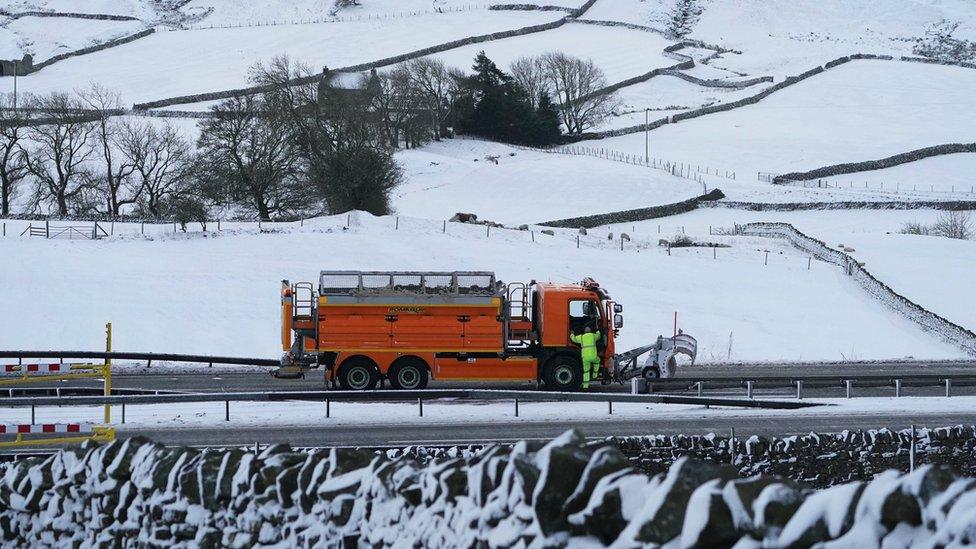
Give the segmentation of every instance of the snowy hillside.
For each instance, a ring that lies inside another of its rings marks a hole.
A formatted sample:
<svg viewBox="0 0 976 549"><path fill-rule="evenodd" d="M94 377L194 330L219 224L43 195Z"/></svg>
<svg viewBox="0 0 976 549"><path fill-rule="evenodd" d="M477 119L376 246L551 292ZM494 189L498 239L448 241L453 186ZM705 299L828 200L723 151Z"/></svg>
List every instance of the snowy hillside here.
<svg viewBox="0 0 976 549"><path fill-rule="evenodd" d="M566 218L674 204L720 188L728 202L788 203L891 202L890 207L908 208L918 201L976 201L976 153L959 153L917 160L882 170L845 173L803 185L772 185L772 175L882 158L944 143L976 143L976 68L903 61L934 23L958 20L957 39L976 39L976 3L969 0L842 1L702 0L680 39L671 28L675 0L548 0L542 4L563 9L489 9L501 0L364 0L343 8L333 0L266 1L0 0L0 58L15 59L31 52L37 61L151 28L156 32L131 42L61 60L17 79L18 93L42 94L86 88L92 81L119 93L125 110L139 103L246 87L253 65L285 54L316 71L367 63L384 73L392 67L389 58L413 52L468 72L481 50L504 71L519 57L558 51L592 61L602 72L601 86L618 84L612 114L550 152L466 137L439 140L395 151L404 181L390 193L390 216L353 215L348 229L343 214L298 224L223 224L222 231L172 235L172 227L116 223L114 237L98 242L68 242L19 237L29 222L8 219L0 247L0 268L0 303L19 313L18 322L0 321L0 347L89 348L98 343L103 322L116 322L119 349L275 357L278 351L278 288L281 279L309 280L321 269L483 269L497 271L501 279L577 281L590 274L605 284L629 311L621 345L635 346L669 331L675 310L685 329L699 338L703 362L961 357L963 352L891 311L826 262L813 261L781 240L711 235L711 229L758 221L785 221L830 245L850 246L854 257L895 290L970 330L976 328L976 304L968 273L976 263L973 241L897 234L908 221L934 222L940 212L929 210L762 212L717 206L673 216L592 229L576 246L576 230L525 232L442 222L460 211L515 227ZM197 115L217 104L212 95L170 102L167 120L194 144L200 133ZM680 234L730 247L665 250L657 242ZM855 59L819 72L828 61L858 53L894 56L892 60ZM130 110L118 120L164 122L154 111ZM759 94L762 100L722 112L702 112L697 109L721 107ZM14 208L28 209L30 190L25 184ZM213 218L239 213L232 208L214 208ZM0 75L0 89L11 91L15 81ZM813 69L819 71L800 81L785 79ZM108 19L77 18L77 13L113 16ZM58 11L57 18L25 14ZM620 251L622 231L632 237ZM643 123L663 119L646 132ZM51 316L72 320L52 325Z"/></svg>
<svg viewBox="0 0 976 549"><path fill-rule="evenodd" d="M681 327L699 339L701 362L926 358L962 358L962 352L895 315L856 286L836 267L816 261L808 270L808 258L778 240L738 237L708 237L707 227L684 227L698 238L732 245L717 250L694 248L667 250L656 245L660 237L671 238L683 228L668 219L659 234L655 223L590 231L577 250L575 232L561 231L554 236L527 232L448 223L417 218L377 218L355 213L347 230L345 216L267 227L260 233L253 227L216 233L171 234L172 227L146 228L156 236L140 236L140 226L116 224L115 231L129 234L98 242L0 238L0 253L21 268L0 270L0 289L44 286L47 306L38 308L36 292L4 291L4 301L20 312L18 322L0 331L0 347L92 347L106 321L115 323L117 349L273 357L279 352L278 292L281 280L315 280L321 269L492 270L504 281L548 280L573 283L587 275L599 280L626 307L626 324L619 340L623 349L640 345L670 331L675 310ZM620 250L619 240L607 241L608 230L632 232L634 240ZM72 318L71 323L46 323L51 316ZM8 230L20 231L26 223L8 223Z"/></svg>

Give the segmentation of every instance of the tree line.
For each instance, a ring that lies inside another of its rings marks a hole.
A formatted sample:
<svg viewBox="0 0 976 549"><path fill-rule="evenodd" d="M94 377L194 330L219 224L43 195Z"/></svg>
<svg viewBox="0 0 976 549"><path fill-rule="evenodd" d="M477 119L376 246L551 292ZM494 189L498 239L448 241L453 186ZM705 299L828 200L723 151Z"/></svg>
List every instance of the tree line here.
<svg viewBox="0 0 976 549"><path fill-rule="evenodd" d="M556 53L518 59L506 73L481 52L468 73L431 58L414 59L366 76L319 72L283 56L251 68L248 81L265 91L218 101L197 124L198 138L192 142L183 129L168 120L126 116L117 92L94 84L84 90L33 96L0 96L0 215L9 216L16 202L28 213L48 211L57 216L133 217L205 222L217 214L269 220L361 209L378 215L390 212L390 193L404 178L394 152L461 134L532 146L550 146L599 125L618 105L613 94L600 93L607 86L603 72L590 61Z"/></svg>

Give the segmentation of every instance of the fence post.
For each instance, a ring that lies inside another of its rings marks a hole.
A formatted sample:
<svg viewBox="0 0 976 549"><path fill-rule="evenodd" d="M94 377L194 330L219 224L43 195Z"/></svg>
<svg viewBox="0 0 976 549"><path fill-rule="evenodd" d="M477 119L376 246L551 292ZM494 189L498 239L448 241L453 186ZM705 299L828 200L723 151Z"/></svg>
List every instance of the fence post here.
<svg viewBox="0 0 976 549"><path fill-rule="evenodd" d="M49 221L50 220L45 220L45 236L46 238L50 238Z"/></svg>
<svg viewBox="0 0 976 549"><path fill-rule="evenodd" d="M731 464L734 466L736 461L735 446L735 432L734 427L730 429L730 439L729 444L731 460Z"/></svg>
<svg viewBox="0 0 976 549"><path fill-rule="evenodd" d="M901 397L902 381L901 379L896 379L895 382L895 397Z"/></svg>
<svg viewBox="0 0 976 549"><path fill-rule="evenodd" d="M516 398L515 401L515 417L519 417L519 399Z"/></svg>
<svg viewBox="0 0 976 549"><path fill-rule="evenodd" d="M125 425L126 414L126 410L125 403L123 400L121 407L121 423Z"/></svg>
<svg viewBox="0 0 976 549"><path fill-rule="evenodd" d="M916 448L916 428L915 424L912 424L911 427L910 445L909 452L909 472L913 472L915 468Z"/></svg>
<svg viewBox="0 0 976 549"><path fill-rule="evenodd" d="M696 382L697 390L697 396L702 398L703 394L703 383L702 381L698 381Z"/></svg>
<svg viewBox="0 0 976 549"><path fill-rule="evenodd" d="M803 381L801 380L797 380L796 383L796 398L798 399L802 399L802 393Z"/></svg>
<svg viewBox="0 0 976 549"><path fill-rule="evenodd" d="M767 251L766 250L765 255L764 266L768 266L768 260L769 252Z"/></svg>
<svg viewBox="0 0 976 549"><path fill-rule="evenodd" d="M229 400L225 401L225 421L230 421L229 406Z"/></svg>
<svg viewBox="0 0 976 549"><path fill-rule="evenodd" d="M35 423L35 405L33 404L31 404L31 425L34 425Z"/></svg>
<svg viewBox="0 0 976 549"><path fill-rule="evenodd" d="M747 387L747 398L752 400L753 396L753 381L748 379L746 383Z"/></svg>
<svg viewBox="0 0 976 549"><path fill-rule="evenodd" d="M3 225L3 229L2 234L3 232L3 237L7 236L6 235L6 224L4 221Z"/></svg>
<svg viewBox="0 0 976 549"><path fill-rule="evenodd" d="M330 399L327 398L325 402L326 404L326 418L330 418L331 416L330 404Z"/></svg>
<svg viewBox="0 0 976 549"><path fill-rule="evenodd" d="M948 397L947 398L951 396L951 379L946 377L945 382L945 397Z"/></svg>
<svg viewBox="0 0 976 549"><path fill-rule="evenodd" d="M846 398L850 399L851 397L852 399L852 380L847 379L849 380L845 380L846 390Z"/></svg>
<svg viewBox="0 0 976 549"><path fill-rule="evenodd" d="M578 250L580 247L580 237L578 234L576 238L577 242L576 241Z"/></svg>
<svg viewBox="0 0 976 549"><path fill-rule="evenodd" d="M608 414L611 415L613 414L613 402L612 400L608 400Z"/></svg>
<svg viewBox="0 0 976 549"><path fill-rule="evenodd" d="M447 220L444 220L443 223L442 232L445 233L446 233L446 226Z"/></svg>
<svg viewBox="0 0 976 549"><path fill-rule="evenodd" d="M490 231L491 225L489 224L490 225L486 225L486 238L489 237L490 237Z"/></svg>
<svg viewBox="0 0 976 549"><path fill-rule="evenodd" d="M423 401L421 396L418 400L419 413L419 417L423 417Z"/></svg>

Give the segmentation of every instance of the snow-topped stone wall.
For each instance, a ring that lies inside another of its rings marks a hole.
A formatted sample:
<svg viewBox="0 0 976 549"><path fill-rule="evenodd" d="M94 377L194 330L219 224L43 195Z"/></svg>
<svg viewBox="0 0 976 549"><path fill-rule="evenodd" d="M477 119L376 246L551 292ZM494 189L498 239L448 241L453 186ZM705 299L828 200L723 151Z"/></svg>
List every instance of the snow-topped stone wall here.
<svg viewBox="0 0 976 549"><path fill-rule="evenodd" d="M770 476L740 478L733 467L681 457L665 473L649 476L637 470L615 445L587 443L572 430L547 444L522 442L510 447L488 446L476 452L452 451L425 463L405 453L347 449L297 451L279 444L256 454L239 449L204 450L165 447L140 438L65 450L43 459L36 458L0 465L0 540L7 546L281 546L462 547L563 546L571 542L631 547L670 543L675 547L750 546L804 547L834 539L871 546L908 540L946 545L965 541L971 533L976 481L958 478L947 469L924 466L905 476L890 470L867 482L857 481L818 491L786 478Z"/></svg>

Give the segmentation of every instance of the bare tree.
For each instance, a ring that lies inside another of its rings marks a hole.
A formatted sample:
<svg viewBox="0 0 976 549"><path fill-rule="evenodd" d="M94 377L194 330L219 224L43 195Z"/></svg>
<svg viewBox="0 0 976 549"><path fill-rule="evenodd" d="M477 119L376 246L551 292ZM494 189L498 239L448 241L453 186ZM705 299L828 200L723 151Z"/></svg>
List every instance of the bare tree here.
<svg viewBox="0 0 976 549"><path fill-rule="evenodd" d="M398 149L401 143L407 148L419 145L438 136L439 132L437 124L430 121L436 116L425 96L425 92L417 87L406 67L402 65L398 65L388 72L379 75L379 92L373 98L371 107L380 115L384 144L392 149Z"/></svg>
<svg viewBox="0 0 976 549"><path fill-rule="evenodd" d="M192 162L191 144L167 121L160 127L153 123L143 120L126 122L122 125L119 136L120 152L133 167L135 176L141 189L139 201L140 207L148 215L157 218L165 214L164 207L181 191L181 183L191 168Z"/></svg>
<svg viewBox="0 0 976 549"><path fill-rule="evenodd" d="M222 101L212 108L213 116L201 122L198 148L205 159L209 177L223 184L229 195L238 203L257 212L261 220L270 220L273 215L287 214L309 205L311 189L302 175L302 156L293 139L289 119L268 108L263 99L256 96L243 96Z"/></svg>
<svg viewBox="0 0 976 549"><path fill-rule="evenodd" d="M79 93L82 101L94 114L96 118L95 140L102 158L102 171L92 175L93 185L101 191L104 195L108 212L114 217L118 216L123 206L136 203L143 187L134 181L135 166L124 157L120 158L115 154L119 144L120 123L116 117L122 110L120 97L117 92L108 89L94 82L89 88Z"/></svg>
<svg viewBox="0 0 976 549"><path fill-rule="evenodd" d="M76 98L64 92L56 92L36 99L36 109L42 119L39 124L31 127L28 136L35 146L25 149L25 158L27 170L36 180L35 202L51 201L61 216L68 216L70 204L92 186L86 164L97 153L93 141L98 124L89 115L79 114L86 106Z"/></svg>
<svg viewBox="0 0 976 549"><path fill-rule="evenodd" d="M545 67L541 57L534 57L524 56L516 60L510 67L510 72L515 80L526 93L531 103L533 109L538 108L539 99L543 93L547 94L551 94L550 85Z"/></svg>
<svg viewBox="0 0 976 549"><path fill-rule="evenodd" d="M932 234L949 238L960 239L969 239L973 237L974 229L971 214L966 211L957 211L953 210L944 212L938 219L932 229Z"/></svg>
<svg viewBox="0 0 976 549"><path fill-rule="evenodd" d="M30 111L30 99L21 98L21 105L19 109L15 109L12 94L1 94L0 99L0 215L6 216L10 214L12 202L17 194L19 185L27 174L27 165L22 145L27 129L26 121Z"/></svg>
<svg viewBox="0 0 976 549"><path fill-rule="evenodd" d="M550 88L559 104L560 118L568 134L578 134L595 126L610 115L619 103L614 95L599 92L608 85L602 70L591 60L585 60L569 56L561 52L549 52L540 58Z"/></svg>
<svg viewBox="0 0 976 549"><path fill-rule="evenodd" d="M423 98L426 108L431 114L432 132L435 139L439 139L444 133L450 111L455 83L455 77L445 63L437 59L422 57L405 62L402 66L408 77L413 91L418 97Z"/></svg>

